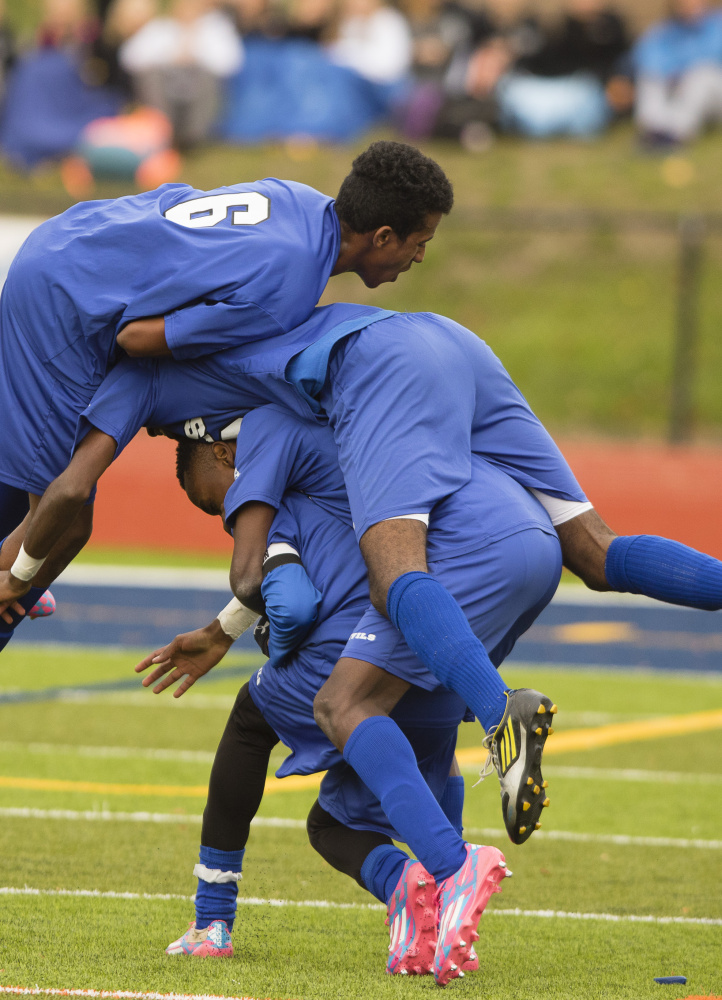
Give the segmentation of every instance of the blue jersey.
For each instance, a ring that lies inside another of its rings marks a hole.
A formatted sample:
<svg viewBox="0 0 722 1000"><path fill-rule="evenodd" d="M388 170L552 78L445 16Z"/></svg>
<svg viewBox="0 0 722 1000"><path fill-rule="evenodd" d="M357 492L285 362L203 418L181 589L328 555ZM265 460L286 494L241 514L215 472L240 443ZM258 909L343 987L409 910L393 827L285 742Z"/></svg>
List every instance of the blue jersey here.
<svg viewBox="0 0 722 1000"><path fill-rule="evenodd" d="M210 357L180 364L168 359L124 359L110 372L80 417L76 437L76 445L93 425L117 441L116 458L142 427L162 429L176 436L209 440L235 439L239 432L240 420L250 411L276 400L298 408L312 421L317 420L294 388L283 379L269 379L263 372L239 376L235 359L238 350L228 350Z"/></svg>
<svg viewBox="0 0 722 1000"><path fill-rule="evenodd" d="M278 509L287 491L303 493L321 508L351 527L351 515L335 442L328 426L311 419L304 419L276 403L251 411L242 421L237 439L236 462L236 477L225 498L224 507L226 519L230 520L243 503L260 501Z"/></svg>
<svg viewBox="0 0 722 1000"><path fill-rule="evenodd" d="M112 200L81 203L39 226L27 239L11 266L2 296L30 351L63 383L88 389L98 386L116 356L116 335L126 323L144 317L165 315L167 343L176 359L194 358L246 342L281 335L305 322L320 297L338 257L340 230L331 199L304 185L270 178L204 192L182 184L167 184L149 193Z"/></svg>

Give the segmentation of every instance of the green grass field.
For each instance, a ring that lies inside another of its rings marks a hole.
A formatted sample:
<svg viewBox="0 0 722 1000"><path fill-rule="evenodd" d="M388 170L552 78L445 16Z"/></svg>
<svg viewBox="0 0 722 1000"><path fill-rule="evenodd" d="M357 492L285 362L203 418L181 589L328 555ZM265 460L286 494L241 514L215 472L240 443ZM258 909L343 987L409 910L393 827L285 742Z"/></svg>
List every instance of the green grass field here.
<svg viewBox="0 0 722 1000"><path fill-rule="evenodd" d="M0 693L68 687L67 698L0 704L0 887L22 891L3 894L0 927L0 984L47 988L152 991L306 1000L367 997L409 997L437 989L429 979L391 980L384 975L387 932L374 900L319 859L308 845L302 821L315 797L314 787L290 788L272 780L247 852L232 960L167 959L162 950L192 918L193 868L212 753L240 682L237 669L252 669L255 657L236 658L232 677L220 669L178 702L141 690L72 695L73 687L128 678L141 653L36 649L9 649L0 662ZM469 839L501 845L515 874L493 900L480 926L481 971L449 986L456 995L471 998L672 998L721 994L720 925L694 921L722 921L721 746L718 729L645 739L650 718L722 710L722 679L518 667L508 672L511 683L532 682L552 694L561 707L546 766L552 802L541 832L522 848L504 844L495 778L472 790L481 733L477 726L461 726L460 741L467 780L465 819ZM614 733L610 725L632 722L634 738L616 735L595 750L564 751L571 730ZM658 987L654 975L686 974L687 987ZM73 894L89 892L131 894L126 897ZM83 818L85 810L104 818Z"/></svg>

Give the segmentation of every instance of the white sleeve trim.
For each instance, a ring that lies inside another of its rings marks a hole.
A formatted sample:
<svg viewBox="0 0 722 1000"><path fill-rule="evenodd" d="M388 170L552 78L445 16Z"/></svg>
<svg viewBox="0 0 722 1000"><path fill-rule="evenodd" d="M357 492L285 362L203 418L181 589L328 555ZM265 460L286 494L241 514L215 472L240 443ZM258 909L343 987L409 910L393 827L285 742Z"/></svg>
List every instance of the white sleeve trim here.
<svg viewBox="0 0 722 1000"><path fill-rule="evenodd" d="M556 527L579 516L583 513L593 509L593 503L586 501L569 501L557 498L532 488L530 491L542 505L550 517L552 525Z"/></svg>
<svg viewBox="0 0 722 1000"><path fill-rule="evenodd" d="M408 519L420 521L428 527L430 514L426 513L409 513L411 514L397 515L383 520L395 520Z"/></svg>
<svg viewBox="0 0 722 1000"><path fill-rule="evenodd" d="M268 548L264 557L263 563L274 557L282 555L290 555L299 556L298 550L286 543L272 543Z"/></svg>
<svg viewBox="0 0 722 1000"><path fill-rule="evenodd" d="M242 873L238 872L224 871L220 869L210 869L203 864L197 863L193 870L193 875L198 878L208 883L215 883L220 884L224 883L237 882L242 879Z"/></svg>

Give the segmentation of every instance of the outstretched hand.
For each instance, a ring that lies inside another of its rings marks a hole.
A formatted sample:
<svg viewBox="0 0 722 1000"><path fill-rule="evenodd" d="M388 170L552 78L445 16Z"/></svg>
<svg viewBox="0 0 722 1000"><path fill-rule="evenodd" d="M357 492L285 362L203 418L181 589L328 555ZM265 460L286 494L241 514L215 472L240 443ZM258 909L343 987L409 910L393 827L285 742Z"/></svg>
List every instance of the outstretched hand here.
<svg viewBox="0 0 722 1000"><path fill-rule="evenodd" d="M9 571L0 571L0 616L7 624L12 624L11 611L22 616L25 615L25 610L18 602L18 598L22 597L31 589L32 583L19 580Z"/></svg>
<svg viewBox="0 0 722 1000"><path fill-rule="evenodd" d="M150 654L135 667L135 671L139 673L151 667L156 668L142 680L143 687L148 687L155 683L154 693L159 694L177 681L182 681L172 695L176 698L182 696L198 679L207 673L221 660L232 644L232 640L222 629L219 622L216 618L212 623L204 628L179 635L168 645Z"/></svg>

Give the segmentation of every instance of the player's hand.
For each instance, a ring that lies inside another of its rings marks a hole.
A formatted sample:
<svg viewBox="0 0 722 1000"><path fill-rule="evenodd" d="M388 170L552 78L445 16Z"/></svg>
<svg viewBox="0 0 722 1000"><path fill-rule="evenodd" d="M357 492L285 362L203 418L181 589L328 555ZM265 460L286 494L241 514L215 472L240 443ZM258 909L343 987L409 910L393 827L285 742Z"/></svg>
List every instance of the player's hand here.
<svg viewBox="0 0 722 1000"><path fill-rule="evenodd" d="M8 570L0 572L0 616L7 624L12 624L11 611L21 616L25 616L25 609L16 601L31 589L32 583L19 580Z"/></svg>
<svg viewBox="0 0 722 1000"><path fill-rule="evenodd" d="M216 618L210 626L177 636L170 644L150 654L135 667L135 671L139 673L151 667L156 668L142 680L143 686L148 687L155 683L154 693L159 694L177 681L182 681L172 695L176 698L182 696L195 682L198 678L209 672L224 656L232 644L232 640L222 629Z"/></svg>

